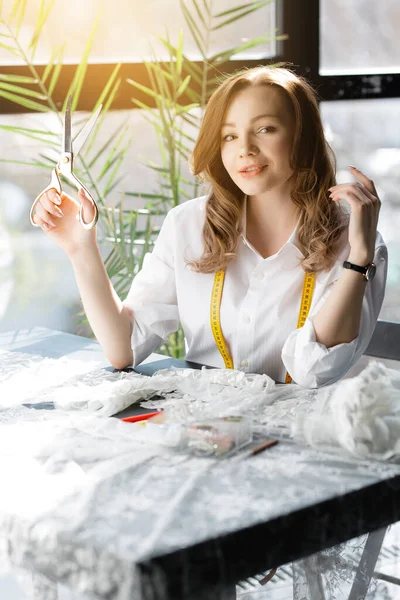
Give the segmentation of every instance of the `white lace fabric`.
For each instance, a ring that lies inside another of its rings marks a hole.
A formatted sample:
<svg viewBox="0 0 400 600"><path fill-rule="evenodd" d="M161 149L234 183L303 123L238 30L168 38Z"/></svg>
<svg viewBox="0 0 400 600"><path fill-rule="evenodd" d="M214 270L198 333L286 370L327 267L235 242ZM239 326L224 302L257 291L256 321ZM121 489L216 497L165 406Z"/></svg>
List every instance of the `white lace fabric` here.
<svg viewBox="0 0 400 600"><path fill-rule="evenodd" d="M357 376L320 389L307 390L295 385L276 385L268 375L248 374L236 370L216 369L175 369L158 371L151 377L133 373L113 372L99 368L97 362L87 363L66 358L51 359L3 351L0 366L0 409L20 406L24 403L52 402L56 408L65 411L79 410L108 417L136 403L148 408L165 408L169 422L185 423L205 418L238 415L251 416L255 430L267 429L270 434L283 435L314 447L358 457L382 460L396 460L400 454L400 373L374 360ZM9 413L3 411L0 415L0 423L9 417ZM149 400L155 394L162 395L163 399Z"/></svg>
<svg viewBox="0 0 400 600"><path fill-rule="evenodd" d="M129 373L115 373L99 368L98 363L84 363L66 358L56 360L23 354L2 352L0 363L0 480L5 483L0 498L0 571L26 563L26 556L31 556L36 568L53 555L52 568L68 573L69 581L77 590L92 589L93 597L104 598L122 581L136 589L129 560L114 563L110 557L98 568L99 561L93 549L78 548L87 538L88 530L104 542L109 534L122 556L130 557L136 547L146 556L158 544L164 544L166 551L182 545L190 527L183 521L170 540L167 534L178 512L180 521L191 516L184 513L187 499L212 472L224 493L207 490L209 507L205 502L205 517L199 524L199 538L208 536L207 527L230 528L233 520L250 518L241 506L254 501L255 490L245 486L248 463L238 462L228 468L216 459L190 459L169 451L159 438L143 435L143 429L108 417L136 402L149 407L164 408L170 422L183 423L212 416L244 414L252 418L255 430L295 439L325 453L315 453L315 465L328 459L326 451L340 453L359 465L360 472L379 474L380 478L393 476L395 466L387 464L371 465L370 458L388 462L398 459L400 374L374 361L358 376L319 390L306 390L294 385L277 385L266 375L249 375L233 370L178 370L160 371L152 377ZM340 562L347 544L324 551L305 561L296 563L293 593L295 599L321 600L314 592L303 590L316 568L334 581L352 577L353 565ZM294 461L294 455L283 444L278 457L263 454L251 465L256 490L275 472L289 482L294 472L310 473L310 459ZM144 515L156 505L154 495L167 499L162 514L154 513L154 519L142 521L143 531L123 528L123 522L142 510ZM287 499L271 488L271 497L254 503L252 512L276 511L280 501L290 506L292 492L286 483ZM77 540L77 551L72 545L65 555L58 556L58 531L63 531ZM244 484L239 505L228 493L235 476ZM172 493L163 480L166 469L178 484L184 475L185 484ZM53 402L57 410L31 410L22 404ZM342 472L332 466L328 477L330 486L340 486ZM309 505L313 491L305 485L303 502ZM93 569L77 569L76 563L89 564L93 560ZM112 523L119 538L112 538L113 527L104 529L104 523ZM98 498L109 500L103 511ZM119 598L126 598L126 590L121 588ZM160 394L162 399L150 400L153 394ZM129 512L134 497L136 511ZM14 473L25 473L21 480ZM328 598L339 598L334 591Z"/></svg>

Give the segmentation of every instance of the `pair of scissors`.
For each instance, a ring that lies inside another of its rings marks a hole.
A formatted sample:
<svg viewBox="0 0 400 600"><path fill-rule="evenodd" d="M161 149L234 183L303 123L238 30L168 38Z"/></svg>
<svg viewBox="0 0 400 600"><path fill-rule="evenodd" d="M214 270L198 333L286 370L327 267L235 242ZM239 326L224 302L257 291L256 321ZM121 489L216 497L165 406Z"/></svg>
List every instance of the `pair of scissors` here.
<svg viewBox="0 0 400 600"><path fill-rule="evenodd" d="M92 201L95 212L93 219L90 223L86 223L83 218L83 207L81 203L79 213L79 221L85 230L90 230L95 226L98 220L98 208L94 199L90 193L82 183L74 174L73 169L74 159L78 154L93 128L100 113L102 106L101 104L87 122L72 143L71 126L71 104L72 98L70 94L67 101L63 128L62 147L59 159L52 172L50 184L37 196L32 205L30 212L30 221L33 226L37 227L40 226L33 221L34 210L43 195L51 189L55 189L61 196L62 188L60 174L79 191L83 189Z"/></svg>

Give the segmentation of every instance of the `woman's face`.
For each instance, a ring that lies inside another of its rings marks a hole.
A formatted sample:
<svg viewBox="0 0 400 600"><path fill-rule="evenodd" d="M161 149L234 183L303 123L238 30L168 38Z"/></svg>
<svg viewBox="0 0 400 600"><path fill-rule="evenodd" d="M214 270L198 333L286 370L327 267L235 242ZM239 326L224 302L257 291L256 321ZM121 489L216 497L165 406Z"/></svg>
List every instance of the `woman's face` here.
<svg viewBox="0 0 400 600"><path fill-rule="evenodd" d="M260 85L243 89L235 94L227 109L221 131L221 153L222 161L228 173L237 186L246 194L250 196L256 196L275 189L281 193L288 187L287 183L293 172L289 165L294 129L294 124L284 92L272 86Z"/></svg>

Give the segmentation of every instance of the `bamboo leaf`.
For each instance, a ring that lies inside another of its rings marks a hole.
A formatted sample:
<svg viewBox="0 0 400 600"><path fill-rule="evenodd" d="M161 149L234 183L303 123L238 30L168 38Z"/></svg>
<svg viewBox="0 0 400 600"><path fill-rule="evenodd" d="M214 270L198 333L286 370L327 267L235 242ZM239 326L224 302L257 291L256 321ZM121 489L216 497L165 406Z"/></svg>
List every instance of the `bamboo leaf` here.
<svg viewBox="0 0 400 600"><path fill-rule="evenodd" d="M18 57L21 57L21 54L18 49L17 49L6 44L0 42L0 48L2 48L13 54Z"/></svg>
<svg viewBox="0 0 400 600"><path fill-rule="evenodd" d="M197 70L199 66L194 63L190 63L189 59L184 58L184 69L192 76L193 80L199 84L200 86L202 83L202 71L199 75Z"/></svg>
<svg viewBox="0 0 400 600"><path fill-rule="evenodd" d="M52 49L51 55L48 63L44 71L41 79L43 84L45 84L49 75L51 71L54 66L54 63L59 52L59 47L55 45Z"/></svg>
<svg viewBox="0 0 400 600"><path fill-rule="evenodd" d="M199 104L198 103L195 103L191 104L183 106L178 106L176 110L176 114L179 115L180 115L183 113L189 112L191 110L199 107Z"/></svg>
<svg viewBox="0 0 400 600"><path fill-rule="evenodd" d="M176 73L177 79L181 77L183 61L183 33L181 29L179 33L178 44L175 52L176 62Z"/></svg>
<svg viewBox="0 0 400 600"><path fill-rule="evenodd" d="M202 36L197 27L194 21L186 7L183 1L184 0L180 0L181 9L183 13L186 22L190 30L194 40L203 58L205 58L206 54L202 44L200 40Z"/></svg>
<svg viewBox="0 0 400 600"><path fill-rule="evenodd" d="M182 57L184 61L185 65L187 63L188 65L192 67L193 71L197 73L200 77L201 76L203 71L202 70L200 66L195 63L193 63L186 57L184 53L182 53ZM169 41L161 37L157 38L165 45L167 49L176 54L176 50L174 46L171 45Z"/></svg>
<svg viewBox="0 0 400 600"><path fill-rule="evenodd" d="M1 164L2 163L17 164L28 166L39 167L49 169L49 170L53 168L52 166L38 161L23 161L4 159L0 159Z"/></svg>
<svg viewBox="0 0 400 600"><path fill-rule="evenodd" d="M14 92L24 96L27 96L35 98L39 100L43 100L43 101L47 100L47 97L40 93L20 86L15 85L0 81L0 89L5 90L10 92Z"/></svg>
<svg viewBox="0 0 400 600"><path fill-rule="evenodd" d="M0 80L16 83L37 84L39 80L36 78L26 76L9 74L4 74L0 73Z"/></svg>
<svg viewBox="0 0 400 600"><path fill-rule="evenodd" d="M114 141L126 126L125 122L121 125L117 129L112 135L99 150L91 160L88 166L91 170L102 155Z"/></svg>
<svg viewBox="0 0 400 600"><path fill-rule="evenodd" d="M79 64L76 69L73 80L71 83L65 98L63 109L65 111L67 99L70 94L72 95L71 109L73 113L77 108L85 76L87 70L88 60L93 44L96 31L98 27L101 16L101 10L97 16L84 51Z"/></svg>
<svg viewBox="0 0 400 600"><path fill-rule="evenodd" d="M121 78L116 79L122 63L118 63L113 70L102 93L96 102L93 111L97 110L100 105L103 104L101 115L96 124L86 148L85 155L88 155L94 145L97 135L109 109L121 84Z"/></svg>
<svg viewBox="0 0 400 600"><path fill-rule="evenodd" d="M160 194L143 193L137 192L125 192L126 196L144 199L150 199L155 200L155 199L159 200L168 201L170 200L170 197Z"/></svg>
<svg viewBox="0 0 400 600"><path fill-rule="evenodd" d="M183 94L187 87L191 79L191 77L189 74L180 85L177 91L176 95L176 99L177 99Z"/></svg>
<svg viewBox="0 0 400 600"><path fill-rule="evenodd" d="M287 39L287 35L278 36L278 37L265 34L256 38L237 47L226 50L222 52L216 54L210 58L210 62L216 63L228 61L231 57L253 47L270 42L272 40L276 40Z"/></svg>
<svg viewBox="0 0 400 600"><path fill-rule="evenodd" d="M116 95L121 84L121 78L118 78L115 82L112 90L108 98L104 104L100 117L98 120L94 130L91 136L90 141L85 152L85 155L89 153L95 141L99 130L113 102ZM95 106L97 107L98 102Z"/></svg>
<svg viewBox="0 0 400 600"><path fill-rule="evenodd" d="M48 144L56 147L59 145L58 140L51 139L47 136L57 137L57 135L49 132L38 130L34 130L26 128L12 126L0 125L0 129L5 131L9 131L13 133L19 134L32 139L36 140L45 144Z"/></svg>
<svg viewBox="0 0 400 600"><path fill-rule="evenodd" d="M168 79L171 83L173 80L172 76L167 72L163 68L160 64L156 63L152 63L145 61L146 68L148 72L150 79L153 88L159 90L159 103L158 101L159 108L167 104L166 100L168 100L171 105L173 101L170 89L167 84L165 80Z"/></svg>
<svg viewBox="0 0 400 600"><path fill-rule="evenodd" d="M32 63L33 63L36 50L38 42L40 38L41 33L50 13L53 8L55 0L50 0L46 7L45 0L41 0L41 5L39 10L35 28L29 46L31 52L30 59Z"/></svg>
<svg viewBox="0 0 400 600"><path fill-rule="evenodd" d="M216 14L215 13L214 18L220 18L220 17L246 10L253 7L260 8L261 8L271 3L271 0L262 0L264 1L257 0L257 1L238 6Z"/></svg>
<svg viewBox="0 0 400 600"><path fill-rule="evenodd" d="M26 0L22 0L22 1L20 5L19 14L16 32L17 30L17 35L19 34L21 27L23 19L24 20L26 5Z"/></svg>
<svg viewBox="0 0 400 600"><path fill-rule="evenodd" d="M208 29L208 25L196 1L197 0L192 0L192 1L194 5L198 16L201 21L206 29Z"/></svg>
<svg viewBox="0 0 400 600"><path fill-rule="evenodd" d="M116 79L121 67L122 63L118 63L114 68L103 90L94 107L93 106L93 111L95 111L100 105L104 103L106 98L110 91Z"/></svg>
<svg viewBox="0 0 400 600"><path fill-rule="evenodd" d="M48 112L49 108L34 101L16 95L5 91L0 89L0 97L2 97L21 106L30 110L44 112Z"/></svg>
<svg viewBox="0 0 400 600"><path fill-rule="evenodd" d="M270 2L265 2L251 8L235 16L230 18L216 26L212 27L211 31L215 31L224 27L232 23L242 19L246 16L255 12Z"/></svg>
<svg viewBox="0 0 400 600"><path fill-rule="evenodd" d="M48 90L48 93L51 98L52 95L60 75L63 64L63 58L65 51L66 47L66 43L64 43L61 47L59 53L57 61L57 63L54 68L50 82Z"/></svg>
<svg viewBox="0 0 400 600"><path fill-rule="evenodd" d="M114 191L115 188L119 185L122 180L126 178L126 174L121 176L116 180L114 182L109 188L107 193L109 194Z"/></svg>
<svg viewBox="0 0 400 600"><path fill-rule="evenodd" d="M203 0L203 4L206 11L208 17L209 16L210 18L211 14L211 11L209 6L207 0Z"/></svg>
<svg viewBox="0 0 400 600"><path fill-rule="evenodd" d="M200 120L194 115L190 115L187 113L183 113L180 117L190 125L196 128L198 128L200 124Z"/></svg>
<svg viewBox="0 0 400 600"><path fill-rule="evenodd" d="M151 89L130 79L125 80L131 85L135 87L146 94L155 99L159 99L159 95Z"/></svg>
<svg viewBox="0 0 400 600"><path fill-rule="evenodd" d="M24 8L24 4L26 3L26 0L15 0L12 6L10 16L10 23L12 23L15 18L16 17L17 17L21 10L21 7Z"/></svg>
<svg viewBox="0 0 400 600"><path fill-rule="evenodd" d="M118 149L122 142L128 130L126 124L122 131L120 136L107 159L105 164L102 169L100 175L98 176L98 180L101 180L108 171L112 166L117 158L118 160L119 153L117 154Z"/></svg>

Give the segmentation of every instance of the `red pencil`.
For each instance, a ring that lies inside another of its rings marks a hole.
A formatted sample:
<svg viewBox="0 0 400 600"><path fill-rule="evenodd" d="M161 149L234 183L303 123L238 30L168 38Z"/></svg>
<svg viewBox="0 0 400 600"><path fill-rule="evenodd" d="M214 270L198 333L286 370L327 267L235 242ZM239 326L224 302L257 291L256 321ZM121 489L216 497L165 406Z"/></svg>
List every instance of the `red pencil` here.
<svg viewBox="0 0 400 600"><path fill-rule="evenodd" d="M143 421L160 414L163 411L155 411L157 412L145 413L141 414L123 418L120 420L127 422L136 422Z"/></svg>

